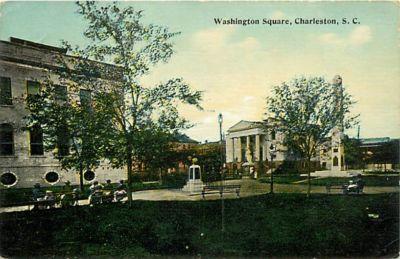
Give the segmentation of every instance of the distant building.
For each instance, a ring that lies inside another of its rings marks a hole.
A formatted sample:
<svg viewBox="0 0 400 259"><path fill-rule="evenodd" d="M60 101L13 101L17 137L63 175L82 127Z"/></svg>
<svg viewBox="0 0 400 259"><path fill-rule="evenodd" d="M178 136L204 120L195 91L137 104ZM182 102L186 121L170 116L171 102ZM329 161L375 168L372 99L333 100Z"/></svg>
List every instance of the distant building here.
<svg viewBox="0 0 400 259"><path fill-rule="evenodd" d="M41 80L53 70L57 68L55 60L55 55L60 55L70 59L75 58L67 55L66 50L11 37L10 41L0 41L0 182L2 187L31 187L37 182L44 186L59 184L67 180L74 184L79 184L78 172L62 170L58 162L51 153L44 150L43 141L43 134L39 126L30 130L24 130L25 125L24 118L28 113L25 107L26 96L36 93L39 89ZM116 181L127 177L124 169L112 169L108 163L103 163L95 170L89 169L84 174L84 182L89 183L95 179L101 181L108 179ZM90 99L91 92L81 88L80 96L81 101ZM113 65L96 62L96 65L106 66L113 70ZM66 93L68 89L60 84L60 92Z"/></svg>
<svg viewBox="0 0 400 259"><path fill-rule="evenodd" d="M365 160L365 165L367 170L376 170L380 171L395 170L399 170L399 165L400 151L399 153L400 145L400 139L392 139L388 137L384 137L382 138L368 138L360 139L360 148L362 153Z"/></svg>
<svg viewBox="0 0 400 259"><path fill-rule="evenodd" d="M263 122L249 121L241 121L229 128L226 137L226 161L229 168L239 168L251 162L256 169L261 165L269 169L268 161L271 162L271 145L275 146L274 153L274 162L276 167L284 163L284 161L295 161L299 160L294 155L290 153L287 147L283 144L284 136L281 132L274 130L274 121L270 119ZM332 133L332 135L320 149L321 154L311 160L318 163L320 168L337 171L344 170L345 161L344 160L344 150L342 141L343 135L337 128Z"/></svg>

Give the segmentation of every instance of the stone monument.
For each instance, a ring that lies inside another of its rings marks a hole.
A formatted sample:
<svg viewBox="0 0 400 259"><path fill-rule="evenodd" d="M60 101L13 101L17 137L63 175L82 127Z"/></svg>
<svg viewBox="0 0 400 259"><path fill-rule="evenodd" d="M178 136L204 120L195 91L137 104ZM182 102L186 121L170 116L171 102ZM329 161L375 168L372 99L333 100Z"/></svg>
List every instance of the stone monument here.
<svg viewBox="0 0 400 259"><path fill-rule="evenodd" d="M204 185L201 179L201 167L198 165L193 164L193 165L190 166L188 170L188 177L186 185L183 187L182 191L187 192L191 193L190 194L202 192Z"/></svg>

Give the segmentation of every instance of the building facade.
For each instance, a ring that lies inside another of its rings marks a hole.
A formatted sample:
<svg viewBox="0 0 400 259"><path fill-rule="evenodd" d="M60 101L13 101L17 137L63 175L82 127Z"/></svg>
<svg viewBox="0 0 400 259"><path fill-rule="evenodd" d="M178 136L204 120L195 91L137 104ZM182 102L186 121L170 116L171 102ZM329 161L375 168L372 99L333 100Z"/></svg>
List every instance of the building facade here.
<svg viewBox="0 0 400 259"><path fill-rule="evenodd" d="M28 130L24 129L26 125L24 119L28 112L25 107L27 95L33 94L39 90L41 80L48 75L52 69L56 66L55 55L61 55L70 58L64 49L40 44L11 37L10 41L0 41L0 187L5 188L14 187L18 188L31 187L37 182L43 186L56 185L68 180L73 184L79 184L79 172L63 170L51 152L45 152L43 144L43 135L39 127ZM89 183L95 180L102 182L108 179L115 181L126 178L125 169L114 169L106 162L102 162L98 168L87 170L84 174L84 183ZM90 91L81 88L79 99L90 98ZM67 91L66 87L60 86L60 91Z"/></svg>
<svg viewBox="0 0 400 259"><path fill-rule="evenodd" d="M268 170L270 165L267 163L271 161L272 154L275 167L286 161L294 161L298 160L295 156L288 151L287 147L283 144L284 136L282 133L274 131L273 128L274 122L270 119L263 122L245 121L243 120L229 128L226 137L226 162L230 168L234 167L236 168L248 165L254 167L256 171L260 171L260 166L264 166ZM318 164L318 168L335 171L341 171L345 169L344 154L344 149L342 141L343 137L343 133L336 128L332 131L332 135L319 150L320 154L312 160Z"/></svg>

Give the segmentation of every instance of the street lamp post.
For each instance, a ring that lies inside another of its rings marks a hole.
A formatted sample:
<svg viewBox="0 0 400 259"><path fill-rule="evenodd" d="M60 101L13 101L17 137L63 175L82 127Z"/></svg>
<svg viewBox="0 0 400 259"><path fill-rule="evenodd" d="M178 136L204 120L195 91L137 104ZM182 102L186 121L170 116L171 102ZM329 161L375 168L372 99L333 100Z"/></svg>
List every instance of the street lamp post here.
<svg viewBox="0 0 400 259"><path fill-rule="evenodd" d="M273 160L275 157L276 150L276 146L275 145L271 143L270 148L269 146L270 151L271 161L271 175L270 188L270 192L272 195L274 191L273 190L273 181L274 183L273 176L274 176L273 171Z"/></svg>
<svg viewBox="0 0 400 259"><path fill-rule="evenodd" d="M221 113L218 116L219 129L220 133L220 138L221 152L220 156L221 160L221 172L222 180L224 180L224 172L223 168L224 164L223 143L222 125L223 121L223 117Z"/></svg>
<svg viewBox="0 0 400 259"><path fill-rule="evenodd" d="M223 146L222 131L222 127L223 117L221 113L218 116L218 120L220 132L220 136L221 154L221 191L223 194L223 188L224 188L223 184L224 180L224 170L223 166L224 164L223 157L224 159L223 150ZM222 193L221 200L221 229L222 233L223 233L225 229L224 226L224 198Z"/></svg>

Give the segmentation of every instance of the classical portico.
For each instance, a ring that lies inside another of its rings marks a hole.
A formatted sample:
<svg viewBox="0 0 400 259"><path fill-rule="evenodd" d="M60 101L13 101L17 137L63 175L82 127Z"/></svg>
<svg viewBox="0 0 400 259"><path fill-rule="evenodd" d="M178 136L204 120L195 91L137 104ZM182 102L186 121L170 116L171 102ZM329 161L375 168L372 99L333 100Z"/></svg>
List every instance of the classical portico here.
<svg viewBox="0 0 400 259"><path fill-rule="evenodd" d="M226 163L240 163L249 162L246 154L250 153L252 162L264 161L268 160L269 151L268 148L271 142L275 142L275 133L267 132L266 128L265 123L260 122L244 121L243 120L228 129L228 133L226 136Z"/></svg>

